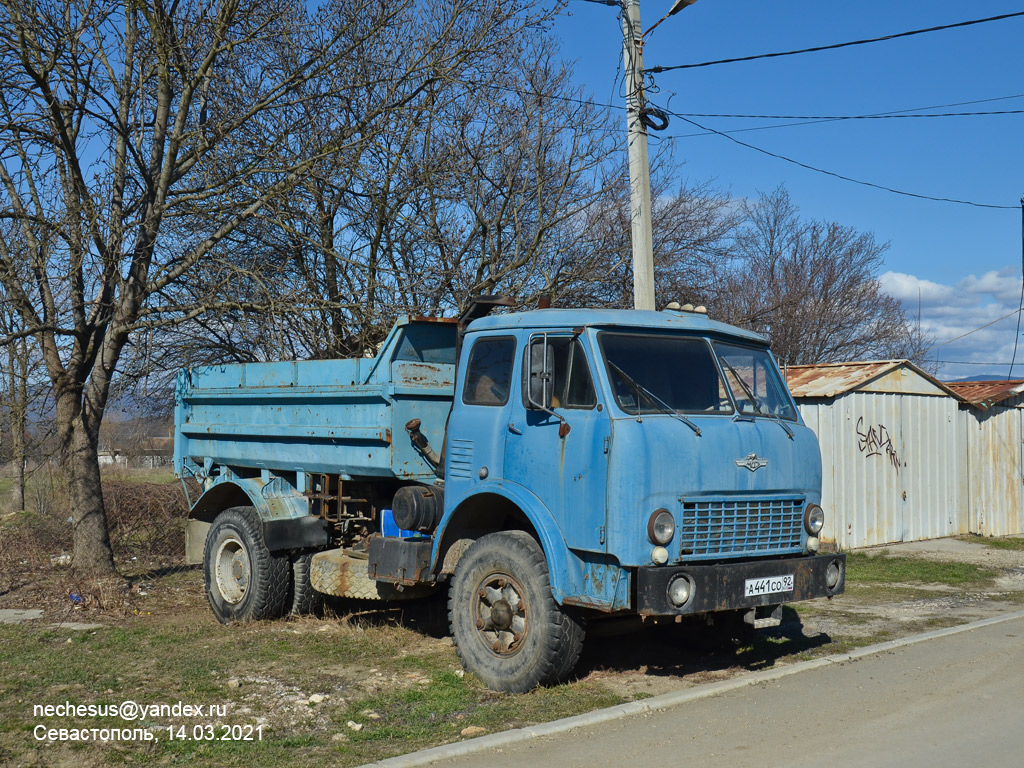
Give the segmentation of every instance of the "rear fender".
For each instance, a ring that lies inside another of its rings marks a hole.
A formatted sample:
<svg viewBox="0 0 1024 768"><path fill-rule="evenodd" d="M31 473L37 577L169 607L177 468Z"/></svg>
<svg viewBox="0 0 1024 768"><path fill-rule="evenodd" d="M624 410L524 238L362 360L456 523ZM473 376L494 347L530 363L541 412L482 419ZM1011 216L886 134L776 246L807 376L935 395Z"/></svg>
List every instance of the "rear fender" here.
<svg viewBox="0 0 1024 768"><path fill-rule="evenodd" d="M186 530L186 562L193 564L201 563L207 533L216 516L226 509L238 506L253 506L263 525L264 540L271 551L276 551L326 546L330 541L326 526L320 518L310 516L306 498L281 477L273 477L266 483L260 478L233 478L214 481L203 493L189 512Z"/></svg>

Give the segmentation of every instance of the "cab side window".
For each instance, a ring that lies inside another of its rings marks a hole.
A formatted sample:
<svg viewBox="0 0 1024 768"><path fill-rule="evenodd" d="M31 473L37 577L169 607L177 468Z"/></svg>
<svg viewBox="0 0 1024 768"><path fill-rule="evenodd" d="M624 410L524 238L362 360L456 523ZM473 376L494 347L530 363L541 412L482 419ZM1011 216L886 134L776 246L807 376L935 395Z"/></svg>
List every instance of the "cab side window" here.
<svg viewBox="0 0 1024 768"><path fill-rule="evenodd" d="M571 337L548 336L546 340L548 351L548 365L551 375L551 408L586 409L593 408L597 401L596 395L585 351L579 340ZM533 337L530 343L531 347L542 347L545 342L543 337ZM538 361L542 359L542 353L537 351L533 357ZM528 351L527 360L524 364L524 370L530 370ZM529 383L524 380L524 403L527 399L525 390ZM539 375L531 370L531 376Z"/></svg>
<svg viewBox="0 0 1024 768"><path fill-rule="evenodd" d="M596 406L596 395L585 353L579 340L554 339L555 361L555 397L563 408L575 408L588 409ZM560 407L555 403L555 407Z"/></svg>
<svg viewBox="0 0 1024 768"><path fill-rule="evenodd" d="M510 337L480 339L473 345L469 359L463 396L463 402L470 405L500 406L507 403L511 388L512 376L512 368L515 351L515 339Z"/></svg>

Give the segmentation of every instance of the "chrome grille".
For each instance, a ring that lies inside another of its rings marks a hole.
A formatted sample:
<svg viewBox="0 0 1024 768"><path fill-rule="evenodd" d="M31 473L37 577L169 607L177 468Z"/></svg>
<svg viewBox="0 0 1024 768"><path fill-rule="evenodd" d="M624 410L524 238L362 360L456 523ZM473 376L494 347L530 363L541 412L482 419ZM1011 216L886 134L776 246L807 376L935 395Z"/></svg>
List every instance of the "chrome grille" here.
<svg viewBox="0 0 1024 768"><path fill-rule="evenodd" d="M755 554L762 555L787 553L801 550L803 498L786 498L743 500L684 500L682 520L679 526L682 558L694 559Z"/></svg>

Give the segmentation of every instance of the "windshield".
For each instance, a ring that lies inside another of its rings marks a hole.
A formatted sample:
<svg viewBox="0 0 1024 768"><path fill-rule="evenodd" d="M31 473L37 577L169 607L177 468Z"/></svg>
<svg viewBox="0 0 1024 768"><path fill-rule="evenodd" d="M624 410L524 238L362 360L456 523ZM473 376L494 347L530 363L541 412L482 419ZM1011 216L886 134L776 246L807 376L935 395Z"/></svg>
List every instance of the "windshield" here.
<svg viewBox="0 0 1024 768"><path fill-rule="evenodd" d="M666 408L680 412L701 413L732 413L732 407L710 347L703 339L669 335L641 334L625 334L604 332L598 338L607 366L614 397L619 408L631 414L664 412Z"/></svg>
<svg viewBox="0 0 1024 768"><path fill-rule="evenodd" d="M797 421L797 414L776 367L767 350L744 347L715 341L714 348L722 365L722 369L740 412L745 415L764 415L792 421Z"/></svg>

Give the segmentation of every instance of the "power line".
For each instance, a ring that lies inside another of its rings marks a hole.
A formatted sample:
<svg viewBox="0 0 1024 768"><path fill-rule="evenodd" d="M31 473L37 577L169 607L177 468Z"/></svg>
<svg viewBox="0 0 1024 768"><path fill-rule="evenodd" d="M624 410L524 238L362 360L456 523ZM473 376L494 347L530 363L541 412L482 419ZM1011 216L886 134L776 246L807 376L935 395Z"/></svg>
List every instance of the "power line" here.
<svg viewBox="0 0 1024 768"><path fill-rule="evenodd" d="M658 73L681 69L699 68L721 64L741 62L824 51L885 41L933 32L963 27L1024 16L1024 11L1018 12L915 30L878 37L794 50L715 60L697 63L668 66L657 66L644 70L650 73Z"/></svg>
<svg viewBox="0 0 1024 768"><path fill-rule="evenodd" d="M943 109L1024 98L1024 93L997 97L991 97L927 106L884 111L853 116L803 116L781 115L751 115L729 114L691 113L681 113L689 117L752 117L762 119L811 119L828 120L857 119L869 117L894 116L901 116L909 113L922 112L939 109ZM957 114L990 114L985 112L971 112L969 113L954 113Z"/></svg>
<svg viewBox="0 0 1024 768"><path fill-rule="evenodd" d="M965 365L988 366L996 367L1009 365L1008 361L970 361L948 360L935 359L934 362L942 364L955 365Z"/></svg>
<svg viewBox="0 0 1024 768"><path fill-rule="evenodd" d="M989 327L1016 314L1019 316L1021 312L1021 308L1010 312L986 324L968 331L953 338L931 346L925 351L927 352L952 343Z"/></svg>
<svg viewBox="0 0 1024 768"><path fill-rule="evenodd" d="M951 103L856 115L771 115L724 113L669 113L681 118L742 118L790 120L807 121L781 125L761 126L721 131L728 134L837 121L871 119L918 117L992 116L997 115L1024 114L1024 110L1004 110L938 113L916 115L909 113L1006 100L1024 98L1024 94L1011 95ZM549 99L586 106L600 107L620 111L626 111L625 105L597 101L593 99L586 99L533 92L511 86L482 82L479 86L516 93L522 95ZM699 133L675 135L670 138L686 138L706 135L710 132L706 130ZM603 0L583 0L597 2Z"/></svg>
<svg viewBox="0 0 1024 768"><path fill-rule="evenodd" d="M716 115L725 118L757 117L764 119L795 119L799 122L786 123L725 130L724 133L732 134L818 124L849 119L861 119L894 115L902 116L911 113L939 109L943 109L1015 99L1024 98L1024 93L1006 96L995 97L928 106L885 111L854 116L822 116L815 118L794 116L722 114ZM673 137L678 139L706 136L706 132L680 134ZM702 117L713 116L709 113L680 113L687 117ZM962 114L977 115L991 114L986 112L971 112Z"/></svg>
<svg viewBox="0 0 1024 768"><path fill-rule="evenodd" d="M918 115L910 114L889 114L846 116L826 116L802 118L798 116L792 117L798 121L725 130L723 133L732 134L770 130L852 120L892 118L977 116L1024 114L1024 110L1006 110L1002 111L985 111L954 113L943 113ZM766 115L762 116L748 115L722 114L717 117L728 118L761 117L765 119L787 119L787 116ZM697 132L677 135L673 138L688 138L704 136L708 134ZM681 113L691 117L704 117L713 115L702 115L694 113Z"/></svg>
<svg viewBox="0 0 1024 768"><path fill-rule="evenodd" d="M744 147L818 173L842 180L896 194L930 201L945 202L984 208L1003 210L1015 209L1016 206L997 205L943 197L931 196L907 191L855 178L814 166L742 141L731 136L729 131L721 131L707 127L689 118L686 113L678 113L667 109L663 112L678 118L699 129L702 133L664 136L665 139L674 139L705 135L718 135ZM498 90L503 90L586 106L601 107L623 111L626 106L600 102L594 100L538 93L512 87L486 83L481 85ZM921 107L895 111L900 112L941 108L1024 97L1024 94L1018 94L929 107ZM757 130L752 128L743 130Z"/></svg>
<svg viewBox="0 0 1024 768"><path fill-rule="evenodd" d="M895 194L920 199L941 202L945 202L982 208L1006 210L1014 209L1018 206L1011 206L983 203L952 198L927 195L899 189L852 177L805 163L790 157L764 149L736 138L726 133L703 125L681 114L665 110L666 112L703 131L717 135L737 144L765 155L790 163L809 170L852 183L889 192Z"/></svg>
<svg viewBox="0 0 1024 768"><path fill-rule="evenodd" d="M681 113L687 116L709 118L762 119L791 120L803 120L819 122L853 120L927 118L1024 114L1024 109L1012 110L977 111L915 114L895 113L868 114L858 115L769 115L747 114L705 113Z"/></svg>

